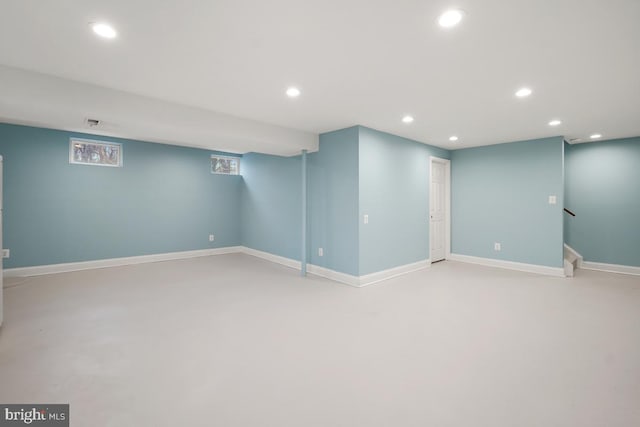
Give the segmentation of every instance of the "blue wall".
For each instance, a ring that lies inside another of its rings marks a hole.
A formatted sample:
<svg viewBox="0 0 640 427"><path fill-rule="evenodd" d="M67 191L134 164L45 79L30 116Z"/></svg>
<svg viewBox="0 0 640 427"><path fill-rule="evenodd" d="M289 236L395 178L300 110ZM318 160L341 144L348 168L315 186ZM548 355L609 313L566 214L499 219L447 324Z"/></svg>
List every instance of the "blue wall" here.
<svg viewBox="0 0 640 427"><path fill-rule="evenodd" d="M11 249L11 258L5 260L5 268L63 263L239 245L240 241L240 203L241 177L210 174L210 151L38 128L0 124L0 155L4 155L4 247ZM76 137L123 143L123 168L69 164L69 137ZM216 242L208 243L209 233L215 233Z"/></svg>
<svg viewBox="0 0 640 427"><path fill-rule="evenodd" d="M557 267L562 267L563 204L578 214L577 218L566 218L566 240L590 261L640 266L640 187L634 184L640 181L640 138L575 145L566 148L566 185L564 178L564 145L561 137L460 150L451 152L359 126L320 135L320 151L308 155L308 263L359 276L428 258L428 178L429 156L452 158L452 249L453 253ZM298 260L301 252L301 156L287 158L258 154L244 155L241 167L243 177L210 174L210 151L21 126L0 124L0 155L4 155L4 246L12 251L4 266L9 268L241 245ZM111 168L68 164L69 137L114 141L123 143L124 168ZM557 205L547 204L548 195L557 195ZM493 251L493 242L502 242L502 252ZM208 243L208 233L216 234L216 242ZM362 215L369 214L369 225L363 225ZM321 246L325 256L317 256Z"/></svg>
<svg viewBox="0 0 640 427"><path fill-rule="evenodd" d="M309 232L308 241L309 263L336 271L357 276L359 272L358 254L359 250L358 223L359 210L358 205L358 127L349 128L320 135L319 151L308 155L308 228ZM324 257L318 257L318 250L321 246L324 250Z"/></svg>
<svg viewBox="0 0 640 427"><path fill-rule="evenodd" d="M565 216L565 234L567 243L581 254L586 261L635 266L640 266L640 137L635 138L578 144L568 146L566 154L566 207L575 213L576 217Z"/></svg>
<svg viewBox="0 0 640 427"><path fill-rule="evenodd" d="M429 258L429 172L430 156L450 159L450 152L397 136L360 126L359 131L359 255L359 274L363 275L423 260ZM369 215L369 223L365 225L363 221L363 214Z"/></svg>
<svg viewBox="0 0 640 427"><path fill-rule="evenodd" d="M301 253L302 202L301 195L301 156L289 157L284 157L251 153L243 156L242 163L242 171L244 183L241 200L242 222L241 242L243 246L300 261Z"/></svg>
<svg viewBox="0 0 640 427"><path fill-rule="evenodd" d="M549 138L452 151L452 253L555 267L563 267L563 200L564 186L563 169L564 143L561 137ZM548 205L549 195L557 195L557 205ZM494 242L500 242L503 248L500 252L494 251Z"/></svg>

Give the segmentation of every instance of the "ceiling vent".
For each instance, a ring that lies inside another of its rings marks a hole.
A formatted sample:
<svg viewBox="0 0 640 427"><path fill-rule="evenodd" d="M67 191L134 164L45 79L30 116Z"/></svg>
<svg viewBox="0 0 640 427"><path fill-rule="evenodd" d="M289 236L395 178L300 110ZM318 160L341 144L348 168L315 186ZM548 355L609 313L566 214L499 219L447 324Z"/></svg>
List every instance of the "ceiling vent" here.
<svg viewBox="0 0 640 427"><path fill-rule="evenodd" d="M98 127L101 123L101 121L97 119L88 118L87 117L86 122L89 127Z"/></svg>

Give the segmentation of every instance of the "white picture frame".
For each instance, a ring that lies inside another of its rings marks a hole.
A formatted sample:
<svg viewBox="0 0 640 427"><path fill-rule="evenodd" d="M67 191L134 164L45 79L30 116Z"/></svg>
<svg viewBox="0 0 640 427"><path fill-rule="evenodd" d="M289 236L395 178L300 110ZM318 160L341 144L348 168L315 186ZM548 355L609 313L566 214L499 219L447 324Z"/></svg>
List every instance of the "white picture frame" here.
<svg viewBox="0 0 640 427"><path fill-rule="evenodd" d="M110 142L77 138L70 138L69 147L69 163L74 164L113 167L122 167L123 163L123 152L121 143Z"/></svg>

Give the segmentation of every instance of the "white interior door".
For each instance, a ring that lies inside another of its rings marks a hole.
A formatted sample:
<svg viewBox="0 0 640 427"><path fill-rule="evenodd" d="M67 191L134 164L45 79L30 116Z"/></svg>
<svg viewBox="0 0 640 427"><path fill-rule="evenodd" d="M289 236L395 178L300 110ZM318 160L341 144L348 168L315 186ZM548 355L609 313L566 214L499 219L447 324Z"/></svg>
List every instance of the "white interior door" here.
<svg viewBox="0 0 640 427"><path fill-rule="evenodd" d="M447 193L448 189L447 177L448 169L448 164L438 159L432 158L430 168L430 223L430 257L431 263L446 259L447 248L448 228L447 222L448 220L448 212L447 205L448 197Z"/></svg>

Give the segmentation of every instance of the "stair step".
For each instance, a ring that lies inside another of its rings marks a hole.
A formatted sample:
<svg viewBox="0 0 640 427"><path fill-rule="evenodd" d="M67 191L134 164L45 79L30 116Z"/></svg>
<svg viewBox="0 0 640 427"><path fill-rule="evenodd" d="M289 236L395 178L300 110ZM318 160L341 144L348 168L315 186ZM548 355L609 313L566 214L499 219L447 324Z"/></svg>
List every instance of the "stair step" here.
<svg viewBox="0 0 640 427"><path fill-rule="evenodd" d="M564 262L564 268L565 276L568 277L574 277L575 264L565 259Z"/></svg>

